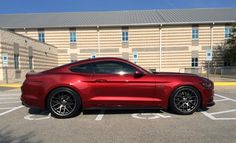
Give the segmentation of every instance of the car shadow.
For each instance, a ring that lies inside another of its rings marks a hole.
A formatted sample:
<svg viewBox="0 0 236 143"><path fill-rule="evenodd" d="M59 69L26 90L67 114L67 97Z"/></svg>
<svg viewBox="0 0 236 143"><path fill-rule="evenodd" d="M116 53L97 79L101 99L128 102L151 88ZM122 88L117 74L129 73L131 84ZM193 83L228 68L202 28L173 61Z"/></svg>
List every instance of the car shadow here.
<svg viewBox="0 0 236 143"><path fill-rule="evenodd" d="M103 109L99 110L93 109L94 110L90 109L91 110L84 110L80 113L83 113L83 115L102 114L100 113L107 114L125 114L142 113L163 113L163 111L158 109ZM38 115L47 116L49 115L49 111L47 110L40 109L34 108L29 108L28 113L34 115Z"/></svg>
<svg viewBox="0 0 236 143"><path fill-rule="evenodd" d="M171 114L175 114L177 115L176 113L169 111L164 111L160 109L99 109L101 110L95 109L88 109L90 110L85 110L81 111L81 113L77 115L80 115L82 113L84 115L89 115L106 114L125 114L142 113L162 113L166 112ZM34 108L29 108L28 113L34 115L48 116L49 115L49 111L47 110L40 109ZM201 108L196 111L197 112L207 111L210 108Z"/></svg>
<svg viewBox="0 0 236 143"><path fill-rule="evenodd" d="M28 113L34 115L40 115L45 116L43 115L48 116L49 115L49 111L47 110L35 108L29 108Z"/></svg>
<svg viewBox="0 0 236 143"><path fill-rule="evenodd" d="M158 109L103 109L101 110L84 110L83 113L85 115L98 114L102 114L100 113L105 114L126 114L141 113L163 113L163 111Z"/></svg>

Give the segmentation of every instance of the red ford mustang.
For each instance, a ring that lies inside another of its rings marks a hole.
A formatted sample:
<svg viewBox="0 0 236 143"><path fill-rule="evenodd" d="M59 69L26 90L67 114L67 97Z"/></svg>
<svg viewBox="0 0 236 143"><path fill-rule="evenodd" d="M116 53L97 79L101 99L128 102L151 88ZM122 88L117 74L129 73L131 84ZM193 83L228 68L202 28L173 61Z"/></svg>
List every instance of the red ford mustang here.
<svg viewBox="0 0 236 143"><path fill-rule="evenodd" d="M49 109L52 115L59 118L64 118L76 116L82 109L117 108L154 108L169 109L176 113L185 115L194 113L199 107L206 107L214 104L213 100L214 90L213 82L205 78L193 74L175 73L151 73L136 65L126 60L118 58L98 58L94 59L90 59L64 65L53 69L38 73L28 73L22 87L22 94L21 99L23 104L30 107L35 107L45 109Z"/></svg>

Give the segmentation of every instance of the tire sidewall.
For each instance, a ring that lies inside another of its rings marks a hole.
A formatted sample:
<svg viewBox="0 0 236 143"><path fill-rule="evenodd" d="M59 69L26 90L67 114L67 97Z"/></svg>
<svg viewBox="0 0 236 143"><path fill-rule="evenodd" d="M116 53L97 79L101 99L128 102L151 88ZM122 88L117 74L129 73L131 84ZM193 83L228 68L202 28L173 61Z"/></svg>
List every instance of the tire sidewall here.
<svg viewBox="0 0 236 143"><path fill-rule="evenodd" d="M73 117L79 114L81 110L81 101L80 97L76 92L69 88L65 87L61 87L61 88L54 89L49 95L47 99L47 107L53 117L60 118L68 118ZM75 109L69 114L65 116L58 115L51 107L50 104L51 98L56 94L60 92L63 92L61 91L70 93L71 97L72 95L75 100L76 104L76 105Z"/></svg>
<svg viewBox="0 0 236 143"><path fill-rule="evenodd" d="M169 103L169 108L170 108L172 112L182 115L188 115L192 114L200 107L201 103L201 96L198 90L195 88L191 86L182 86L178 88L173 92L173 93L170 98ZM174 103L174 101L176 94L179 90L183 90L181 89L190 89L194 91L198 98L198 103L196 107L190 112L183 112L178 109Z"/></svg>

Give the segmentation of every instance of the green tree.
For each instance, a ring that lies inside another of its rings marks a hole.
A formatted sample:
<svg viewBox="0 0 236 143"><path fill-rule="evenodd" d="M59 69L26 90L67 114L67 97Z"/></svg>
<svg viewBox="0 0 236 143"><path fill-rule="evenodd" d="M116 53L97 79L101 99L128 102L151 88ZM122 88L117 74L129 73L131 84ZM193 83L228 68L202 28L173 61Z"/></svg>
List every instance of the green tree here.
<svg viewBox="0 0 236 143"><path fill-rule="evenodd" d="M228 39L227 40L224 45L224 57L223 55L224 60L226 63L230 63L230 65L236 65L236 27L235 27L236 25L234 25L232 29L232 33L230 34L230 38Z"/></svg>

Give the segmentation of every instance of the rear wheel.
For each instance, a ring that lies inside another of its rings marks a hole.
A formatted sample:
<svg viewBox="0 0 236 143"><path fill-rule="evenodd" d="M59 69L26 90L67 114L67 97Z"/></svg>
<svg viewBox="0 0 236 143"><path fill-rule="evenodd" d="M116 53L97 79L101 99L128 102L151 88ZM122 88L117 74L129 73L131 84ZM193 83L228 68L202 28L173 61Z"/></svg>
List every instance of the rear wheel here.
<svg viewBox="0 0 236 143"><path fill-rule="evenodd" d="M184 86L179 88L173 93L173 94L170 99L170 109L174 112L178 114L187 115L194 113L199 107L201 102L201 100L200 93L194 88L190 86Z"/></svg>
<svg viewBox="0 0 236 143"><path fill-rule="evenodd" d="M47 106L50 111L52 115L53 116L57 118L67 118L75 116L79 114L80 109L81 105L81 101L79 95L74 91L68 88L62 87L63 88L58 88L52 91L49 95L47 102Z"/></svg>

